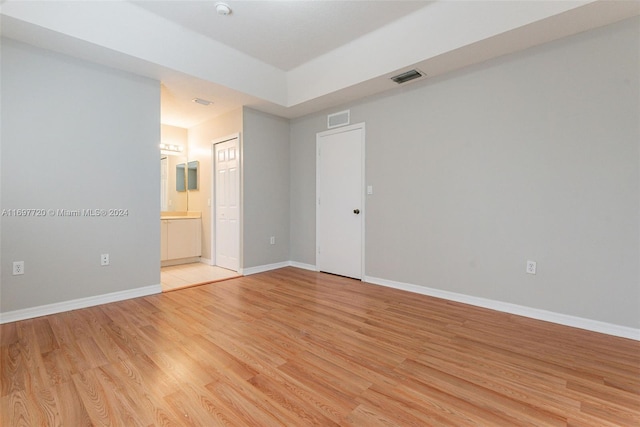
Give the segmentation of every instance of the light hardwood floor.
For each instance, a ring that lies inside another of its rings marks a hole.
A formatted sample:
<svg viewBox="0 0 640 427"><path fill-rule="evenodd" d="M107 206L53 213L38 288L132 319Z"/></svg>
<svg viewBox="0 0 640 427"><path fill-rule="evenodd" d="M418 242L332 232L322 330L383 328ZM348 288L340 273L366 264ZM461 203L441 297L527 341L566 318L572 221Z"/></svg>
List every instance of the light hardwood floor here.
<svg viewBox="0 0 640 427"><path fill-rule="evenodd" d="M1 426L79 426L83 425L176 426L303 426L308 425L383 426L640 426L640 342L603 335L299 269L286 269L14 323L0 325Z"/></svg>

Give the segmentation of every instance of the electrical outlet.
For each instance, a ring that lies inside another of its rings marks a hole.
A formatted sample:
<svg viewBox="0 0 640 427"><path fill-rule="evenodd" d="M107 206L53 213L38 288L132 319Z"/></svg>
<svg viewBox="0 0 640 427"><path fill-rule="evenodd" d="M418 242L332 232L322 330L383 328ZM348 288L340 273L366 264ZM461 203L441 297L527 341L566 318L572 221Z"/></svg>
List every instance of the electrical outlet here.
<svg viewBox="0 0 640 427"><path fill-rule="evenodd" d="M109 254L101 254L101 266L108 266L110 263Z"/></svg>
<svg viewBox="0 0 640 427"><path fill-rule="evenodd" d="M536 263L537 262L528 260L526 266L526 273L531 274L536 274Z"/></svg>
<svg viewBox="0 0 640 427"><path fill-rule="evenodd" d="M13 262L13 275L23 275L24 273L24 261L17 261Z"/></svg>
<svg viewBox="0 0 640 427"><path fill-rule="evenodd" d="M270 243L271 245L275 245L275 236L271 236L270 239Z"/></svg>

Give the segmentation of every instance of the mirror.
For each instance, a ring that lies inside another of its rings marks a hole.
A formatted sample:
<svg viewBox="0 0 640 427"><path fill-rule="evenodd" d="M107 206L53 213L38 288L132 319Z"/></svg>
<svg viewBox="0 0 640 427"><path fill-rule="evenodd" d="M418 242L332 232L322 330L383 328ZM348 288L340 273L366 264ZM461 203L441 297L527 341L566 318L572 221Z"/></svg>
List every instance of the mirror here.
<svg viewBox="0 0 640 427"><path fill-rule="evenodd" d="M176 191L181 192L189 190L198 190L198 173L199 161L192 161L187 163L181 163L176 165Z"/></svg>
<svg viewBox="0 0 640 427"><path fill-rule="evenodd" d="M199 161L192 161L187 163L187 186L188 190L198 190L198 173Z"/></svg>
<svg viewBox="0 0 640 427"><path fill-rule="evenodd" d="M181 192L187 191L186 190L186 181L185 183L186 178L185 169L186 165L185 163L181 163L176 165L176 191Z"/></svg>
<svg viewBox="0 0 640 427"><path fill-rule="evenodd" d="M161 157L161 211L188 211L188 203L186 187L187 186L185 177L186 171L186 157L179 155L169 155L163 154ZM178 191L179 186L178 181L182 175L182 184L185 188L182 190ZM183 164L182 174L177 173L179 164Z"/></svg>

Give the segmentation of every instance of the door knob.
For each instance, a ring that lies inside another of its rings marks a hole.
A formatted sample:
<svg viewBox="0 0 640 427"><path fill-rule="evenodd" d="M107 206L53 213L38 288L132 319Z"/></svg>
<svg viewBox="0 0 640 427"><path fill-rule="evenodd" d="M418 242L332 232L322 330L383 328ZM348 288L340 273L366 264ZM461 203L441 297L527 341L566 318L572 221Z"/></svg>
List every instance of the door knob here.
<svg viewBox="0 0 640 427"><path fill-rule="evenodd" d="M353 212L355 214L359 214L360 212L360 210L358 209L354 209Z"/></svg>

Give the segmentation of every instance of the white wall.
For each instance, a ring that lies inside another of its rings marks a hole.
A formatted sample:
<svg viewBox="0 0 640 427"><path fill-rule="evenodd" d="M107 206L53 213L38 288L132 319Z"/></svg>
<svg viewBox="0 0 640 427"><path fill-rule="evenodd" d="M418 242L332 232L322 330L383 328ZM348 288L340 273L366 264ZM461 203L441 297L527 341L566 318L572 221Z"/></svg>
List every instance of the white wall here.
<svg viewBox="0 0 640 427"><path fill-rule="evenodd" d="M366 276L422 286L635 328L640 327L640 181L639 152L640 130L640 19L633 19L491 61L448 76L406 86L386 96L378 96L330 111L351 108L352 123L366 122L366 180L375 190L366 200ZM291 260L315 265L315 134L326 129L326 112L291 121ZM524 274L527 259L538 261L538 275Z"/></svg>
<svg viewBox="0 0 640 427"><path fill-rule="evenodd" d="M1 157L1 209L126 209L129 213L123 217L62 217L58 216L28 217L1 216L2 263L0 277L0 311L4 313L156 285L160 283L159 236L158 216L160 171L158 159L158 146L160 139L160 86L158 82L3 39L1 71L2 94ZM12 276L12 261L25 261L25 275ZM100 267L101 253L110 253L111 266Z"/></svg>

